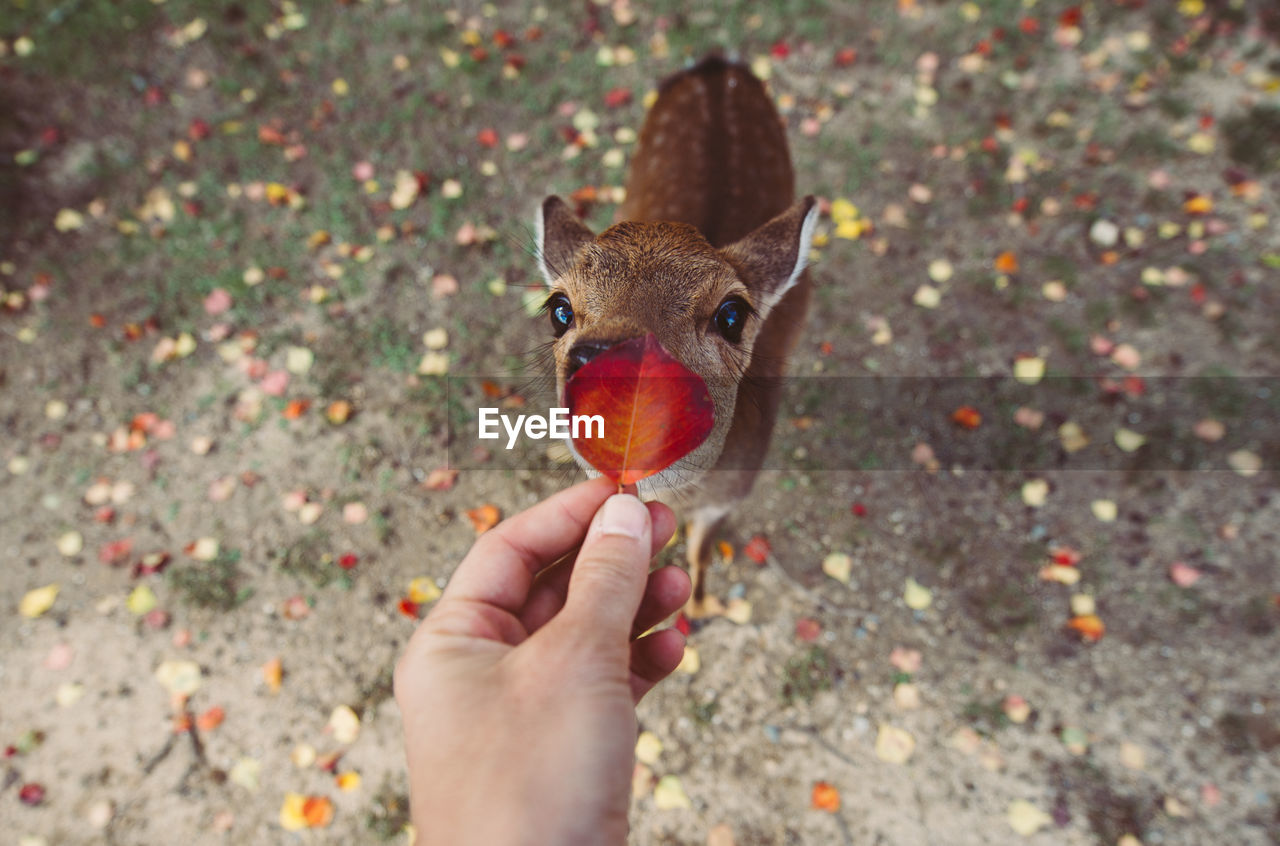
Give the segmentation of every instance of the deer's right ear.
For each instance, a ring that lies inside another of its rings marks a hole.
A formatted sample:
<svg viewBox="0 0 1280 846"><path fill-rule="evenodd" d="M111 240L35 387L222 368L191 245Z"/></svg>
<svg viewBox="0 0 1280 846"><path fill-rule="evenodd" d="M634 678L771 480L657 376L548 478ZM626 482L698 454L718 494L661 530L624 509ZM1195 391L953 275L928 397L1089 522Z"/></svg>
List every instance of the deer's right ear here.
<svg viewBox="0 0 1280 846"><path fill-rule="evenodd" d="M569 206L560 197L552 195L546 198L541 205L536 218L538 267L549 286L572 265L573 258L577 251L594 239L594 235L575 215Z"/></svg>

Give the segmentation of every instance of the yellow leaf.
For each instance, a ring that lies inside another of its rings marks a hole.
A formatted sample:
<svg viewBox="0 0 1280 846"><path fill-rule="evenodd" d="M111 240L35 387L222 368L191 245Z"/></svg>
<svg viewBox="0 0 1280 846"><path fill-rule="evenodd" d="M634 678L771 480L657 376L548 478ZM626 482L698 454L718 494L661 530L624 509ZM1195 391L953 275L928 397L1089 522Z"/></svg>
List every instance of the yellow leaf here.
<svg viewBox="0 0 1280 846"><path fill-rule="evenodd" d="M338 788L346 792L351 792L359 789L362 779L359 773L354 771L348 771L338 774L335 780Z"/></svg>
<svg viewBox="0 0 1280 846"><path fill-rule="evenodd" d="M83 538L79 531L72 530L65 533L59 537L56 543L59 552L65 556L72 557L80 553L83 548Z"/></svg>
<svg viewBox="0 0 1280 846"><path fill-rule="evenodd" d="M1038 357L1024 357L1014 361L1014 377L1019 383L1027 385L1035 385L1043 378L1045 371L1045 359Z"/></svg>
<svg viewBox="0 0 1280 846"><path fill-rule="evenodd" d="M256 759L248 757L242 757L233 764L228 772L228 776L231 781L252 793L258 789L261 766L260 762Z"/></svg>
<svg viewBox="0 0 1280 846"><path fill-rule="evenodd" d="M1105 499L1094 500L1091 504L1091 510L1096 519L1102 522L1113 522L1117 519L1118 513L1118 509L1117 505L1114 501Z"/></svg>
<svg viewBox="0 0 1280 846"><path fill-rule="evenodd" d="M879 729L875 744L875 753L880 760L890 763L903 764L912 756L915 746L915 739L908 731L886 724L882 724Z"/></svg>
<svg viewBox="0 0 1280 846"><path fill-rule="evenodd" d="M914 578L908 578L905 585L903 597L907 606L913 610L921 611L927 609L932 603L932 592L918 583Z"/></svg>
<svg viewBox="0 0 1280 846"><path fill-rule="evenodd" d="M22 616L29 618L36 618L47 612L52 606L60 589L58 584L52 584L32 590L25 594L19 605L19 611Z"/></svg>
<svg viewBox="0 0 1280 846"><path fill-rule="evenodd" d="M692 809L692 804L684 790L680 779L673 775L667 775L660 778L654 790L654 806L660 810L685 809Z"/></svg>
<svg viewBox="0 0 1280 846"><path fill-rule="evenodd" d="M1022 487L1021 493L1024 503L1032 507L1040 507L1045 503L1049 490L1048 482L1042 479L1035 479L1027 481Z"/></svg>
<svg viewBox="0 0 1280 846"><path fill-rule="evenodd" d="M649 731L644 731L639 735L635 747L635 758L645 764L654 765L663 748L661 740L653 733Z"/></svg>
<svg viewBox="0 0 1280 846"><path fill-rule="evenodd" d="M847 586L850 582L852 561L849 555L841 553L833 553L826 556L822 562L822 569L825 574Z"/></svg>
<svg viewBox="0 0 1280 846"><path fill-rule="evenodd" d="M752 613L752 604L748 600L741 598L735 598L730 600L724 614L726 618L739 625L744 625L750 621Z"/></svg>
<svg viewBox="0 0 1280 846"><path fill-rule="evenodd" d="M131 592L126 600L126 608L136 616L142 616L155 608L157 604L157 598L148 584L140 584Z"/></svg>
<svg viewBox="0 0 1280 846"><path fill-rule="evenodd" d="M360 729L360 719L350 707L345 705L340 705L334 709L327 725L334 737L339 743L348 744L352 743L357 739Z"/></svg>
<svg viewBox="0 0 1280 846"><path fill-rule="evenodd" d="M432 602L439 598L442 592L433 580L427 577L417 577L410 582L408 590L408 597L413 603L423 604Z"/></svg>
<svg viewBox="0 0 1280 846"><path fill-rule="evenodd" d="M279 824L287 831L299 831L307 828L307 822L304 815L304 808L307 798L301 794L291 793L286 793L285 798L279 813Z"/></svg>
<svg viewBox="0 0 1280 846"><path fill-rule="evenodd" d="M698 672L700 668L700 660L698 652L692 645L686 644L681 662L677 667L677 671L689 674L694 674Z"/></svg>
<svg viewBox="0 0 1280 846"><path fill-rule="evenodd" d="M1007 819L1010 825L1017 834L1028 837L1052 822L1052 818L1027 800L1014 800L1007 808Z"/></svg>
<svg viewBox="0 0 1280 846"><path fill-rule="evenodd" d="M171 694L179 696L188 696L195 692L200 686L201 672L199 665L193 661L186 661L170 660L162 663L155 672L156 680Z"/></svg>

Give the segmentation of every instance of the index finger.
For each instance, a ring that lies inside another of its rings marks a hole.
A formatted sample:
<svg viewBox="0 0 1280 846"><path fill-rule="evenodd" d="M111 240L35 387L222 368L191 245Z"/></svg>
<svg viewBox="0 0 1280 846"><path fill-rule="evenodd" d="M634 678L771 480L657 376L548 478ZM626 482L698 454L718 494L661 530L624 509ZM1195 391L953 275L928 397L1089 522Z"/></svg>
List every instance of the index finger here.
<svg viewBox="0 0 1280 846"><path fill-rule="evenodd" d="M481 535L451 577L442 599L463 599L492 605L517 614L524 604L536 574L581 544L591 520L604 502L616 491L616 485L603 477L577 484L513 516Z"/></svg>

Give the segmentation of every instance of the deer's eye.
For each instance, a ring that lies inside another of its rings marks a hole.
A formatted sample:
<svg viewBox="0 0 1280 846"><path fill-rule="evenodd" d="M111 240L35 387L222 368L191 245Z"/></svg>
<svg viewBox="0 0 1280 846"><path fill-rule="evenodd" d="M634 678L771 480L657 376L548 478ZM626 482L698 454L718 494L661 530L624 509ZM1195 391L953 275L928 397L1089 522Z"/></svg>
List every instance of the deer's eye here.
<svg viewBox="0 0 1280 846"><path fill-rule="evenodd" d="M571 327L574 317L574 312L567 296L561 293L556 293L549 298L545 306L549 315L555 337L559 338Z"/></svg>
<svg viewBox="0 0 1280 846"><path fill-rule="evenodd" d="M716 331L726 340L732 343L738 343L741 339L747 320L752 311L750 306L741 297L731 296L721 303L716 312L713 321Z"/></svg>

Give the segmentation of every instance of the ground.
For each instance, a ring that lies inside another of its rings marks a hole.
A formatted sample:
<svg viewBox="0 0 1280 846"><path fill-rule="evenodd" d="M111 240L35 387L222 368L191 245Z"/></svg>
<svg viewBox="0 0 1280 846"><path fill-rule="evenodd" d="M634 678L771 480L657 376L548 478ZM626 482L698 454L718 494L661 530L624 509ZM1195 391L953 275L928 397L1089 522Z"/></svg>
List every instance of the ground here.
<svg viewBox="0 0 1280 846"><path fill-rule="evenodd" d="M549 331L532 251L532 210L548 192L570 197L593 227L607 225L655 81L718 46L765 75L787 125L799 190L825 201L813 265L818 292L765 473L723 531L709 585L729 614L693 624L685 665L641 704L631 839L636 843L1263 844L1280 842L1280 741L1276 372L1280 369L1280 20L1264 0L850 4L787 0L752 9L672 3L216 3L191 0L3 1L0 22L0 488L5 576L0 584L0 826L21 844L404 842L406 782L389 674L401 647L479 530L579 478L572 465L461 449L467 416L481 400L509 405L545 385Z"/></svg>

